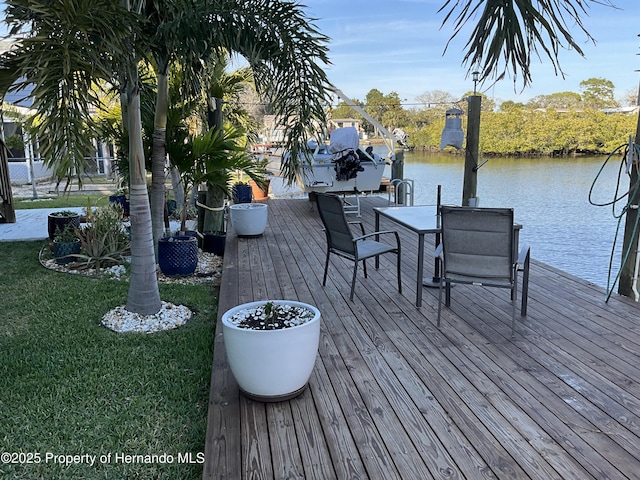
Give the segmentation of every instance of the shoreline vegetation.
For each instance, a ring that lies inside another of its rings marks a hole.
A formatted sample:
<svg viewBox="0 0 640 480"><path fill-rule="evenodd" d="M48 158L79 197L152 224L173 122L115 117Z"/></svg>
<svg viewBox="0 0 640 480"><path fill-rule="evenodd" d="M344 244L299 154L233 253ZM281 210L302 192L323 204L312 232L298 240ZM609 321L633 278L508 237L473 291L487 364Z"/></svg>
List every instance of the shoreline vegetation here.
<svg viewBox="0 0 640 480"><path fill-rule="evenodd" d="M581 82L582 93L561 92L535 97L525 104L493 99L482 93L477 94L481 99L479 151L486 156L566 156L578 154L591 155L607 155L621 145L629 142L629 137L635 135L638 122L638 112L636 95L619 101L614 98L614 84L603 78L592 78ZM385 94L376 89L371 89L363 100L351 100L391 131L398 129L408 136L408 148L417 151L438 151L447 112L454 108L459 112L463 132L467 130L467 97L475 93L469 92L461 97L441 91L426 92L417 98L420 103L411 108L405 108L396 92ZM332 111L332 119L352 119L360 122L361 128L369 135L373 135L374 127L345 102L340 102ZM456 152L451 146L444 150ZM373 138L360 143L374 142Z"/></svg>
<svg viewBox="0 0 640 480"><path fill-rule="evenodd" d="M483 156L493 156L532 157L536 156L557 157L564 157L580 155L607 155L620 146L629 142L629 137L635 134L638 115L618 113L609 114L596 110L566 112L514 109L506 112L482 112L480 123L480 142L479 149ZM409 148L418 151L437 152L444 124L444 114L442 120L421 128L406 128L409 135ZM459 153L451 147L447 147L444 152ZM463 118L463 130L467 127Z"/></svg>

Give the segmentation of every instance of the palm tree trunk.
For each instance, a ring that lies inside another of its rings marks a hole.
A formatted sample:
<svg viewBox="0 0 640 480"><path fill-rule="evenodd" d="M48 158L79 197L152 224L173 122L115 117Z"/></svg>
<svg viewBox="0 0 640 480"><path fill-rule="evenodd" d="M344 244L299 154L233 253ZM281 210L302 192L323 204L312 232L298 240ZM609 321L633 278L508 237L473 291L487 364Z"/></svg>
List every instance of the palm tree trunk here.
<svg viewBox="0 0 640 480"><path fill-rule="evenodd" d="M175 166L170 169L171 176L172 190L174 195L174 199L177 205L183 205L185 202L185 194L184 190L179 173Z"/></svg>
<svg viewBox="0 0 640 480"><path fill-rule="evenodd" d="M169 90L168 73L166 66L159 66L160 70L157 76L157 91L154 121L154 127L152 151L152 172L151 195L151 208L154 249L157 258L157 252L158 240L164 235L165 191L164 187L165 179L166 147L166 132Z"/></svg>
<svg viewBox="0 0 640 480"><path fill-rule="evenodd" d="M205 209L203 228L203 232L220 232L225 231L224 218L224 212L222 208L224 205L225 192L220 187L213 185L207 185L206 206L218 210L213 210Z"/></svg>
<svg viewBox="0 0 640 480"><path fill-rule="evenodd" d="M227 230L224 221L224 212L222 209L224 206L225 193L217 185L207 184L206 206L210 208L219 209L221 210L213 210L205 209L203 231L221 232ZM222 98L208 99L207 105L208 107L208 125L210 129L221 130L223 125ZM212 108L212 100L215 109Z"/></svg>
<svg viewBox="0 0 640 480"><path fill-rule="evenodd" d="M131 265L130 284L126 308L130 311L144 315L156 314L160 311L161 305L157 277L149 197L147 191L140 111L140 94L136 81L130 81L133 87L128 99L130 146L129 157L130 179L131 256Z"/></svg>

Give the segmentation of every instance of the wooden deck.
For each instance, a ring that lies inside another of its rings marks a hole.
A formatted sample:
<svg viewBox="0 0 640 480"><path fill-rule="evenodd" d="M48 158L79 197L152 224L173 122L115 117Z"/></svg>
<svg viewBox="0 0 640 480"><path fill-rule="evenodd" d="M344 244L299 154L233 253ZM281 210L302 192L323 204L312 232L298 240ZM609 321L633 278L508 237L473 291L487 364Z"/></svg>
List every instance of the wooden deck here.
<svg viewBox="0 0 640 480"><path fill-rule="evenodd" d="M381 270L374 270L372 261L368 280L359 274L354 302L348 300L352 264L333 257L326 288L321 285L326 241L312 203L304 198L269 200L269 225L263 237L246 239L228 236L220 296L219 313L239 303L269 298L295 299L317 305L323 316L319 355L308 389L295 400L271 404L256 403L241 396L228 368L221 330L216 333L206 442L204 478L249 479L361 479L498 478L573 479L640 478L640 305L615 295L606 304L604 290L537 261L532 262L528 317L518 325L516 337L511 338L509 291L457 285L452 291L452 309L444 309L441 329L436 328L437 290L425 288L422 309L415 308L415 264L417 257L417 236L399 227L403 244L403 295L397 294L392 257L381 259ZM363 220L368 231L373 231L373 206L386 205L386 198L372 197L363 200ZM394 227L382 218L382 228ZM433 268L429 259L424 271Z"/></svg>

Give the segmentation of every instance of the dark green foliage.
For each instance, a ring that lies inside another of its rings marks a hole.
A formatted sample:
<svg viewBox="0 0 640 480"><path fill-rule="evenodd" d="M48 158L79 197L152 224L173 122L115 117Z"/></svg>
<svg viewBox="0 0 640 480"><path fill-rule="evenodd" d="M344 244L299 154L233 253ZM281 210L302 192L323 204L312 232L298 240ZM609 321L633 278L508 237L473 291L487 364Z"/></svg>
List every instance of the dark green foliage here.
<svg viewBox="0 0 640 480"><path fill-rule="evenodd" d="M544 56L551 62L555 72L564 75L560 66L558 57L559 51L563 48L570 49L583 56L580 44L573 38L575 30L583 33L589 41L594 40L586 30L582 20L587 14L587 7L590 2L595 3L599 0L514 0L488 1L468 0L446 0L440 10L446 12L443 25L451 21L455 30L451 39L464 32L468 22L472 23L473 30L465 46L466 52L463 60L469 67L469 73L473 70L479 71L481 82L488 78L501 79L507 75L512 75L515 80L520 76L523 88L532 82L530 67L532 58Z"/></svg>

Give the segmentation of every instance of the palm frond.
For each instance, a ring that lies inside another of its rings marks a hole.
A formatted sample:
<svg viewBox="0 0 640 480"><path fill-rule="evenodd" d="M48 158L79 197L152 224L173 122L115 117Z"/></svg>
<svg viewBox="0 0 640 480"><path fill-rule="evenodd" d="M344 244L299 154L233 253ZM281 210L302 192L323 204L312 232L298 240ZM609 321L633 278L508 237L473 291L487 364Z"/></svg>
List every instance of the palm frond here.
<svg viewBox="0 0 640 480"><path fill-rule="evenodd" d="M572 50L583 56L583 51L571 32L576 27L591 41L595 43L594 39L585 28L582 18L587 15L589 3L604 3L598 0L513 0L447 0L438 12L446 12L442 25L452 22L454 30L445 50L449 47L452 40L462 34L469 22L474 21L475 25L465 46L466 52L462 63L468 65L468 72L479 71L481 83L490 78L496 80L510 74L516 80L520 75L523 88L531 84L531 62L534 57L541 59L542 55L550 61L556 74L564 75L559 60L560 49Z"/></svg>
<svg viewBox="0 0 640 480"><path fill-rule="evenodd" d="M118 0L92 0L59 2L54 9L47 0L7 0L6 19L11 31L27 31L22 39L8 52L0 57L0 93L18 92L32 85L33 108L38 112L39 140L45 163L54 169L54 174L60 179L75 175L80 183L84 167L84 158L91 150L91 141L99 128L90 115L90 108L100 104L100 90L95 88L98 80L111 81L115 72L121 67L121 59L112 52L133 51L129 28L113 29L114 23L133 29L136 24L136 18L120 7Z"/></svg>
<svg viewBox="0 0 640 480"><path fill-rule="evenodd" d="M322 135L326 122L326 107L330 102L331 86L323 67L329 63L327 42L329 38L318 31L312 18L306 17L303 5L290 1L252 0L220 0L215 2L193 2L191 9L184 9L174 21L181 25L180 34L184 40L179 55L186 55L195 51L208 52L224 50L242 55L250 64L258 91L270 104L272 110L284 127L286 142L285 148L290 152L291 163L284 163L282 173L290 182L294 181L298 160L309 137ZM179 31L171 25L167 24L167 28Z"/></svg>

